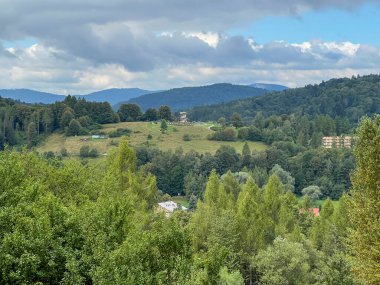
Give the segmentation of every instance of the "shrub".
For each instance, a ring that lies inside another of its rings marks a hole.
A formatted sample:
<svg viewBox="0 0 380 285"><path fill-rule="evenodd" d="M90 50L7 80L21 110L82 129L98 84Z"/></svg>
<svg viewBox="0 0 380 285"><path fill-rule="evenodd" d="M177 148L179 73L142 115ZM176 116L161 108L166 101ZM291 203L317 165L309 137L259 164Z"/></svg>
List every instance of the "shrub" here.
<svg viewBox="0 0 380 285"><path fill-rule="evenodd" d="M82 146L80 149L80 156L81 158L85 158L89 156L90 148L88 145L84 145L86 146Z"/></svg>
<svg viewBox="0 0 380 285"><path fill-rule="evenodd" d="M63 157L67 157L68 156L68 152L66 148L62 148L60 151L61 156Z"/></svg>
<svg viewBox="0 0 380 285"><path fill-rule="evenodd" d="M88 157L96 158L99 154L97 149L95 148L94 148L90 150L88 155L90 156Z"/></svg>
<svg viewBox="0 0 380 285"><path fill-rule="evenodd" d="M191 138L189 134L184 134L183 137L183 141L191 141Z"/></svg>
<svg viewBox="0 0 380 285"><path fill-rule="evenodd" d="M94 158L98 156L99 154L97 149L96 148L90 149L91 148L87 145L83 146L82 146L80 150L80 157L83 158L90 158L88 157Z"/></svg>
<svg viewBox="0 0 380 285"><path fill-rule="evenodd" d="M114 138L124 136L129 136L131 132L131 130L126 128L119 128L115 131L113 131L108 134L108 135L110 138Z"/></svg>
<svg viewBox="0 0 380 285"><path fill-rule="evenodd" d="M235 128L228 127L220 131L218 131L208 136L209 141L210 140L223 141L235 141L237 137Z"/></svg>

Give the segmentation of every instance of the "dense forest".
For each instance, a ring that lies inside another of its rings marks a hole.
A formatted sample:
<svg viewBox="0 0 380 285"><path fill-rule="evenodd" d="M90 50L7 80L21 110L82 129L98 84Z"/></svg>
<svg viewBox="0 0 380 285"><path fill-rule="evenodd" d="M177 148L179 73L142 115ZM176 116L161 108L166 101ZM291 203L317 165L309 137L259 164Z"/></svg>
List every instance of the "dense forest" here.
<svg viewBox="0 0 380 285"><path fill-rule="evenodd" d="M193 211L176 211L169 218L155 210L156 202L165 197L157 191L156 179L145 166L141 166L133 149L129 147L126 139L121 141L117 150L110 154L102 167L81 164L73 160L46 159L34 153L6 150L0 153L0 283L7 284L270 284L374 284L380 283L379 250L380 246L379 231L379 154L380 116L373 119L364 119L359 129L355 152L357 166L352 179L353 186L348 196L344 194L336 204L327 198L318 217L312 212L312 196L306 194L300 204L288 183L282 183L283 172L277 166L258 184L258 174L251 173L243 180L229 173L223 176L218 175L216 170L211 170L202 195Z"/></svg>
<svg viewBox="0 0 380 285"><path fill-rule="evenodd" d="M253 118L258 112L262 112L264 116L277 115L288 115L293 114L299 116L305 115L312 117L319 115L328 115L333 118L347 118L351 124L357 124L362 116L380 113L380 75L368 75L349 78L332 79L317 85L308 85L302 88L288 89L280 92L276 92L253 98L244 99L232 102L217 105L196 107L189 112L190 119L198 121L216 120L221 117L230 118L234 112L240 114L242 118L249 120Z"/></svg>
<svg viewBox="0 0 380 285"><path fill-rule="evenodd" d="M113 111L109 103L105 102L101 103L93 102L88 102L84 99L77 99L72 96L67 96L63 102L57 102L49 105L35 104L34 105L21 103L13 100L0 98L0 149L3 149L6 144L10 146L19 145L27 145L30 147L34 146L42 139L56 130L60 130L70 135L86 133L93 128L99 128L99 124L111 123L120 121L117 114Z"/></svg>
<svg viewBox="0 0 380 285"><path fill-rule="evenodd" d="M143 95L139 97L129 100L128 103L134 103L139 105L144 111L149 108L157 108L162 105L169 105L173 111L181 111L196 106L221 103L244 98L248 98L262 95L268 92L266 89L240 85L236 85L225 83L220 83L206 86L177 88L166 91Z"/></svg>

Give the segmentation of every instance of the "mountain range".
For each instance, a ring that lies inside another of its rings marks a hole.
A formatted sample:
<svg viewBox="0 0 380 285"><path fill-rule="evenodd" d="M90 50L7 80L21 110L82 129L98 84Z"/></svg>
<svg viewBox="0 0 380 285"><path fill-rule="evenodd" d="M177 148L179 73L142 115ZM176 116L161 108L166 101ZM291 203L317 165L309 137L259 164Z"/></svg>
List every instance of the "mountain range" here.
<svg viewBox="0 0 380 285"><path fill-rule="evenodd" d="M139 104L143 110L152 107L158 107L161 105L169 105L174 111L191 108L195 106L202 105L216 104L218 103L261 95L268 92L288 89L282 85L257 83L249 85L236 85L224 83L205 86L176 88L166 91L154 91L135 88L115 88L103 90L82 95L73 95L79 98L84 98L88 101L103 102L108 102L117 110L121 103L129 102ZM50 104L55 102L64 100L65 95L43 92L27 89L0 89L0 97L12 99L27 103L37 103Z"/></svg>
<svg viewBox="0 0 380 285"><path fill-rule="evenodd" d="M220 83L211 85L196 87L189 87L177 88L166 91L158 92L154 94L148 94L135 98L130 99L127 103L133 103L138 104L143 111L149 108L157 108L163 105L167 105L171 107L172 111L176 111L189 109L195 106L200 106L220 103L240 99L258 96L269 92L269 90L243 85L235 85L227 83Z"/></svg>
<svg viewBox="0 0 380 285"><path fill-rule="evenodd" d="M145 94L152 93L156 92L137 88L123 88L119 89L113 88L82 95L73 95L79 98L84 98L88 101L103 102L105 101L111 103L109 104L114 105L122 101L126 101L132 98L140 96ZM65 95L61 95L52 93L43 92L27 89L0 89L0 97L12 99L21 101L27 103L37 103L50 104L58 101L62 101L65 99Z"/></svg>

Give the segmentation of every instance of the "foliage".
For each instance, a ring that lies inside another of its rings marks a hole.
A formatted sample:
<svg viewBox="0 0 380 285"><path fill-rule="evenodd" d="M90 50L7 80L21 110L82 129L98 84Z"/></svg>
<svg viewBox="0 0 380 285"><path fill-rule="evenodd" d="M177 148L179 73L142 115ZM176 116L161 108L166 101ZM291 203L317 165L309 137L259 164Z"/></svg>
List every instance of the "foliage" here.
<svg viewBox="0 0 380 285"><path fill-rule="evenodd" d="M215 84L206 86L192 87L177 88L166 91L157 92L133 98L129 102L135 103L141 106L143 110L150 108L157 108L160 106L165 104L170 106L175 111L185 110L194 106L208 105L244 98L262 95L268 91L258 88L248 86L227 84L222 84Z"/></svg>
<svg viewBox="0 0 380 285"><path fill-rule="evenodd" d="M319 187L314 185L312 185L302 189L301 192L303 196L309 196L312 201L314 202L319 199L319 198L322 194Z"/></svg>
<svg viewBox="0 0 380 285"><path fill-rule="evenodd" d="M172 118L170 117L172 116L170 107L166 105L161 105L158 110L158 115L157 113L158 118L162 120L171 121Z"/></svg>
<svg viewBox="0 0 380 285"><path fill-rule="evenodd" d="M109 133L108 135L110 138L114 138L118 137L127 136L131 133L131 130L126 128L117 128L116 130Z"/></svg>
<svg viewBox="0 0 380 285"><path fill-rule="evenodd" d="M126 104L122 104L119 109L118 112L119 117L121 122L130 121L135 121L139 119L142 115L141 109L140 109L139 105L130 103Z"/></svg>
<svg viewBox="0 0 380 285"><path fill-rule="evenodd" d="M167 132L168 128L168 125L166 120L164 118L162 121L161 119L160 129L161 133L163 133Z"/></svg>
<svg viewBox="0 0 380 285"><path fill-rule="evenodd" d="M279 92L270 93L263 96L254 97L216 105L196 107L188 113L190 120L201 121L217 120L221 116L228 118L235 112L239 114L244 118L253 118L260 112L267 117L274 115L289 115L294 114L300 117L305 114L312 117L316 117L319 115L327 115L335 120L335 128L339 134L347 128L347 123L352 125L357 123L360 118L366 114L380 113L379 88L380 75L368 75L349 78L332 79L317 85L308 85L302 88L289 89Z"/></svg>
<svg viewBox="0 0 380 285"><path fill-rule="evenodd" d="M186 141L191 141L191 136L188 134L184 134L183 136L183 140Z"/></svg>
<svg viewBox="0 0 380 285"><path fill-rule="evenodd" d="M225 141L235 141L237 137L236 131L235 129L230 127L227 127L223 129L218 131L208 136L209 141L210 140Z"/></svg>
<svg viewBox="0 0 380 285"><path fill-rule="evenodd" d="M352 226L349 236L349 241L348 246L353 257L355 273L368 284L378 284L380 280L380 214L378 210L380 205L379 185L380 179L379 180L380 164L379 157L380 143L379 139L380 131L380 116L377 115L373 120L366 118L363 119L358 130L358 139L355 151L357 166L352 179L353 182L352 197L349 201L350 209L349 216Z"/></svg>

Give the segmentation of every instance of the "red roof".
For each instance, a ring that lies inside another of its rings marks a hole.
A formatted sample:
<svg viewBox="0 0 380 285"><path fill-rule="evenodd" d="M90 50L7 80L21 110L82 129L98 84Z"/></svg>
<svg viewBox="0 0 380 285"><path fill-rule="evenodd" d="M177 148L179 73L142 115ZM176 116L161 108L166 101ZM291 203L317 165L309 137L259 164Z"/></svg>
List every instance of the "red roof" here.
<svg viewBox="0 0 380 285"><path fill-rule="evenodd" d="M320 215L319 210L319 208L309 208L308 211L309 213L313 213L314 217L318 217ZM302 207L300 210L300 213L304 213L305 211Z"/></svg>

